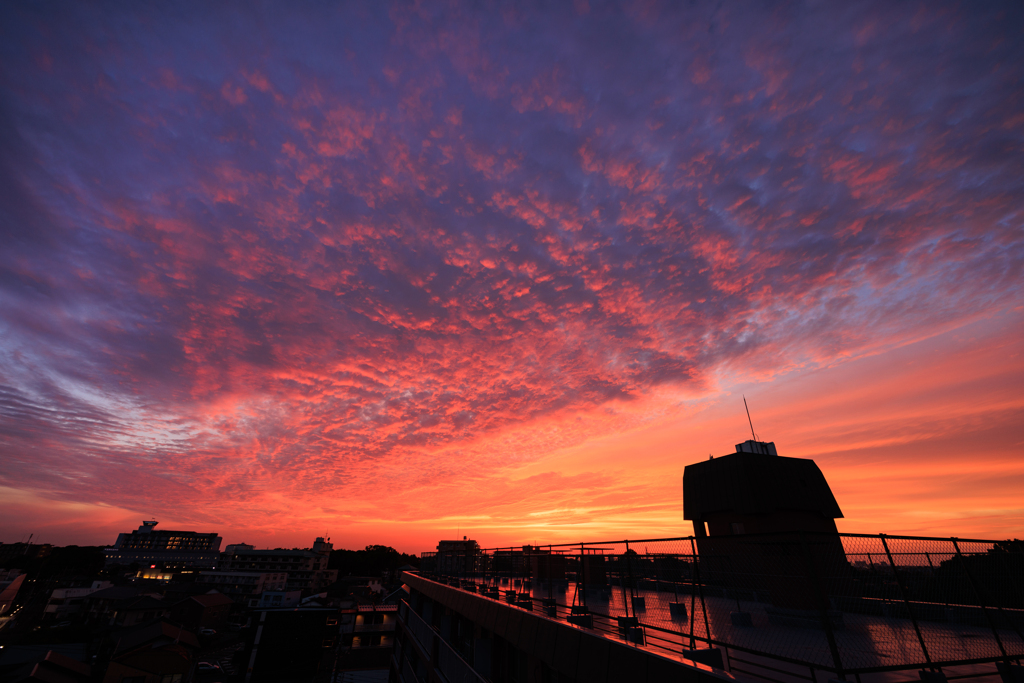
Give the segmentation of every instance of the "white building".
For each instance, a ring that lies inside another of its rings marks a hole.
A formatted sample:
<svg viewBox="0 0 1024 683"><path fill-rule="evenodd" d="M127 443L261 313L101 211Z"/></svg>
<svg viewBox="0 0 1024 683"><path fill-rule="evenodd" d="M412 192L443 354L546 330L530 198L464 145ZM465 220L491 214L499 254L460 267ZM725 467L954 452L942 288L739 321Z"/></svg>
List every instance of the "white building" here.
<svg viewBox="0 0 1024 683"><path fill-rule="evenodd" d="M112 587L113 583L106 581L94 581L90 587L72 588L62 588L53 590L44 610L44 619L51 620L61 620L73 618L81 612L85 597L100 590Z"/></svg>

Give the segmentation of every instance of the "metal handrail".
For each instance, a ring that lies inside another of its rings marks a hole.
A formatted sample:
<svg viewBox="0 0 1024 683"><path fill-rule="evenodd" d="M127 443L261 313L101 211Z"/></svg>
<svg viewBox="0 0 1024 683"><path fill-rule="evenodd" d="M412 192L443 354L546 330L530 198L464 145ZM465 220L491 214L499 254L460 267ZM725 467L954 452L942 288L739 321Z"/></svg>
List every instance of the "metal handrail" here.
<svg viewBox="0 0 1024 683"><path fill-rule="evenodd" d="M698 536L690 535L680 537L609 540L582 542L573 542L549 544L525 544L517 546L507 546L479 549L480 553L506 552L510 550L521 550L524 546L528 546L536 551L551 548L577 548L581 546L614 545L665 542L699 540ZM879 534L866 534L842 532L837 533L821 532L804 532L808 537L821 536L834 536L854 538L880 539L884 537L889 540L938 541L951 541L955 539L957 542L993 544L1011 541L1011 539L971 539L956 537L934 537ZM743 538L750 539L774 537L797 534L799 532L765 532L743 534ZM445 553L429 551L435 555L440 555ZM722 536L710 536L706 538L722 538Z"/></svg>
<svg viewBox="0 0 1024 683"><path fill-rule="evenodd" d="M396 627L396 622L393 621L388 623L355 624L354 632L381 632L394 631Z"/></svg>
<svg viewBox="0 0 1024 683"><path fill-rule="evenodd" d="M450 683L488 683L456 651L418 614L407 606L405 618L408 629L419 642L425 652L429 653L436 652L437 656L435 666Z"/></svg>

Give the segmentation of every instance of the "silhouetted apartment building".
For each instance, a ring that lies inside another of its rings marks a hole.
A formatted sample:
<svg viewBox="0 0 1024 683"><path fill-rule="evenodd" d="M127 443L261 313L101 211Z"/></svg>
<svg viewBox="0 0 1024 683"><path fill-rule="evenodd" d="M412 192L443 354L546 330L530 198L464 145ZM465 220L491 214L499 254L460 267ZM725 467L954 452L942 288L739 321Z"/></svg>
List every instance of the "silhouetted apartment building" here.
<svg viewBox="0 0 1024 683"><path fill-rule="evenodd" d="M332 547L328 540L318 536L312 549L252 549L240 548L236 545L232 553L225 553L221 558L219 569L223 571L238 572L282 572L287 573L286 585L272 590L301 590L317 592L336 581L338 571L326 569Z"/></svg>
<svg viewBox="0 0 1024 683"><path fill-rule="evenodd" d="M157 521L144 521L138 529L130 533L121 533L113 546L105 549L106 565L130 565L134 563L148 567L158 567L162 569L216 568L220 553L221 537L214 533L201 533L190 531L156 530Z"/></svg>
<svg viewBox="0 0 1024 683"><path fill-rule="evenodd" d="M462 540L442 540L438 542L436 554L434 558L436 565L434 571L450 575L465 575L477 570L477 560L480 553L480 547L477 541L469 539L464 536Z"/></svg>
<svg viewBox="0 0 1024 683"><path fill-rule="evenodd" d="M245 683L278 683L282 681L315 681L317 676L324 676L323 680L329 680L339 634L339 609L303 606L283 609L257 609L253 616L257 628L248 630L250 639L247 643L245 654Z"/></svg>

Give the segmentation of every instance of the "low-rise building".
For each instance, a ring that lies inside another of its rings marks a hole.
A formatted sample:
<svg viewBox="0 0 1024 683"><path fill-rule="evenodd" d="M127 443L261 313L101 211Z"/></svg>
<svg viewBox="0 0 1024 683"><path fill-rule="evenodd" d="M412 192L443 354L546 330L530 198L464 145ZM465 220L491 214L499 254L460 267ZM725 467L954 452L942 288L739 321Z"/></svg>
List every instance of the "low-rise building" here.
<svg viewBox="0 0 1024 683"><path fill-rule="evenodd" d="M118 607L112 618L112 624L119 626L132 626L146 623L158 618L163 618L169 615L169 606L164 602L149 595L143 595L125 602Z"/></svg>
<svg viewBox="0 0 1024 683"><path fill-rule="evenodd" d="M127 629L113 634L115 644L102 683L123 683L128 680L149 683L187 683L190 679L199 645L196 636L183 628L165 621L157 621L142 627Z"/></svg>
<svg viewBox="0 0 1024 683"><path fill-rule="evenodd" d="M94 581L90 587L60 588L53 590L44 610L43 619L48 620L62 621L68 619L73 619L84 614L86 597L100 590L112 587L111 583L107 581Z"/></svg>
<svg viewBox="0 0 1024 683"><path fill-rule="evenodd" d="M286 572L266 572L219 570L200 572L196 580L196 584L219 592L229 596L237 602L247 604L253 598L268 590L285 590L289 576Z"/></svg>
<svg viewBox="0 0 1024 683"><path fill-rule="evenodd" d="M118 613L126 606L143 596L158 599L162 597L159 593L150 592L137 586L114 586L98 590L85 596L81 612L87 622L95 624L114 624L118 622Z"/></svg>
<svg viewBox="0 0 1024 683"><path fill-rule="evenodd" d="M192 596L174 604L170 611L170 616L173 621L180 623L191 629L208 628L219 629L226 622L235 604L234 600L222 593L213 593Z"/></svg>
<svg viewBox="0 0 1024 683"><path fill-rule="evenodd" d="M18 670L8 672L2 680L29 683L35 682L46 683L89 683L92 679L92 667L82 662L52 650L48 650L44 656L36 661L29 662Z"/></svg>
<svg viewBox="0 0 1024 683"><path fill-rule="evenodd" d="M302 595L302 591L285 591L275 590L273 591L265 591L260 595L258 599L251 599L249 605L251 608L262 609L292 607L300 603Z"/></svg>

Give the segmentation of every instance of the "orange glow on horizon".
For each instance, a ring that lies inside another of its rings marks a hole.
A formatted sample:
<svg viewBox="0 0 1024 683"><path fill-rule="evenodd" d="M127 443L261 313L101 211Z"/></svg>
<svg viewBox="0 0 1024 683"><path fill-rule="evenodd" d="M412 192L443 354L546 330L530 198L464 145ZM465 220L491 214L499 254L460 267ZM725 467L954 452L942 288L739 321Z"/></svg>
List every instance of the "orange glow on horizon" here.
<svg viewBox="0 0 1024 683"><path fill-rule="evenodd" d="M749 436L739 392L749 396L758 436L776 442L782 456L814 458L825 474L846 516L836 522L845 532L1004 538L1019 536L1024 516L1019 494L1024 484L1024 461L1019 456L1019 418L1024 402L1017 389L1024 377L1024 359L1017 349L1024 325L1017 315L999 325L979 323L910 345L808 372L797 371L767 383L736 385L704 397L681 397L667 391L608 410L603 435L569 434L575 420L549 417L464 446L458 461L441 452L421 452L421 462L402 464L361 485L357 495L330 486L298 502L271 492L262 495L254 513L222 507L160 521L163 526L220 532L226 544L242 541L268 547L308 546L315 535L329 534L337 547L355 548L381 542L415 554L433 548L441 538L468 535L486 546L688 536L692 525L682 519L682 467L709 454L724 454ZM92 505L59 503L37 493L17 492L0 506L5 517L43 542L108 544L148 514ZM409 482L409 470L440 461L453 462L428 480ZM500 467L487 467L488 455L501 447L523 453ZM866 384L881 376L889 390L872 401ZM336 498L345 500L344 510L326 503Z"/></svg>

